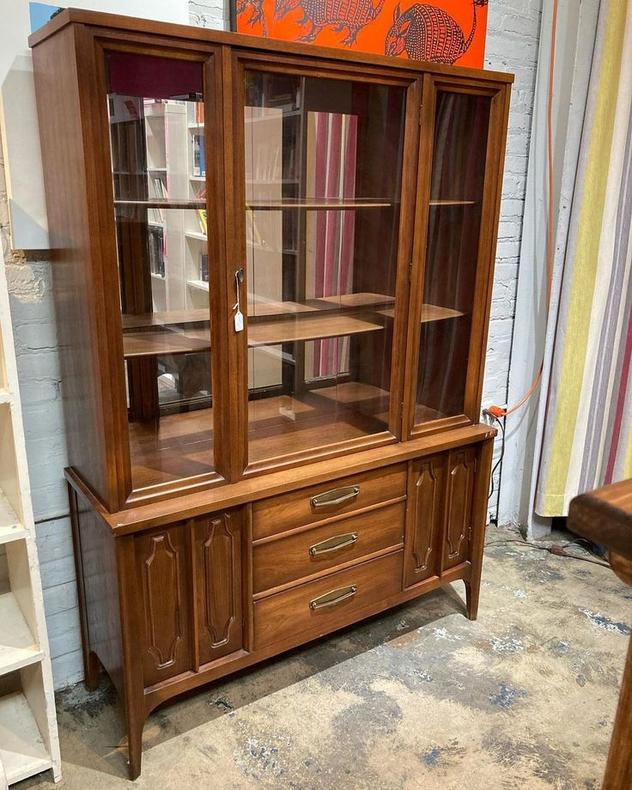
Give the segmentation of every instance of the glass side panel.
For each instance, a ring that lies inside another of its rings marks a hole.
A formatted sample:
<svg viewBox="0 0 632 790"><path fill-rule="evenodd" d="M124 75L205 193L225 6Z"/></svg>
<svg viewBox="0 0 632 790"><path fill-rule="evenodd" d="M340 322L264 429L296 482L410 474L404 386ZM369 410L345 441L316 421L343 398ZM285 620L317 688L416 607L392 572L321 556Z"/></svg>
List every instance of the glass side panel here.
<svg viewBox="0 0 632 790"><path fill-rule="evenodd" d="M133 489L207 473L214 468L210 340L209 274L205 172L203 75L201 63L125 53L108 53L107 60L109 85L108 100L120 291Z"/></svg>
<svg viewBox="0 0 632 790"><path fill-rule="evenodd" d="M249 410L249 459L251 463L370 436L388 429L405 98L404 88L254 71L246 73L245 140Z"/></svg>
<svg viewBox="0 0 632 790"><path fill-rule="evenodd" d="M437 96L433 163L429 215L423 302L420 331L420 353L415 416L415 424L444 417L462 414L464 409L472 318L474 303L490 105L490 97L446 92L439 92Z"/></svg>

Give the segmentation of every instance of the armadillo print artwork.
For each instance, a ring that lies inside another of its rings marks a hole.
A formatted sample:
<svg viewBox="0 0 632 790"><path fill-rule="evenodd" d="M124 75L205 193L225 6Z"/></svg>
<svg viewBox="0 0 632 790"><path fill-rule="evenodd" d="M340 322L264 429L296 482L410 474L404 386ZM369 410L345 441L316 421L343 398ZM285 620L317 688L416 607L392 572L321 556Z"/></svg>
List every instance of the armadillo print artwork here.
<svg viewBox="0 0 632 790"><path fill-rule="evenodd" d="M232 0L232 27L238 32L285 40L298 41L371 53L383 54L423 61L477 67L483 67L488 0L434 0L429 3L421 3L414 0Z"/></svg>

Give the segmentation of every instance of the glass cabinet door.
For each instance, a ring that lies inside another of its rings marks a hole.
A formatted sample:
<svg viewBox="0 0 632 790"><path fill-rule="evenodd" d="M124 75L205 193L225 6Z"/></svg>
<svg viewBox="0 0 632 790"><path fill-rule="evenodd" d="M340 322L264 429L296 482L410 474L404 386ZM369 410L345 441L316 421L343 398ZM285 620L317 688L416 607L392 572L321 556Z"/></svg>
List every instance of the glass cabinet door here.
<svg viewBox="0 0 632 790"><path fill-rule="evenodd" d="M245 70L244 144L245 162L246 302L240 309L247 317L248 375L248 463L304 454L334 445L359 445L380 434L388 436L397 267L405 103L405 87L357 81L253 70Z"/></svg>
<svg viewBox="0 0 632 790"><path fill-rule="evenodd" d="M126 391L129 428L129 450L133 490L211 473L214 465L209 292L209 273L203 94L203 63L123 52L107 52L108 108Z"/></svg>
<svg viewBox="0 0 632 790"><path fill-rule="evenodd" d="M481 232L488 135L492 97L486 94L438 90L435 97L433 156L429 197L425 259L420 316L417 380L412 384L415 391L414 426L466 414L468 406L468 382L471 378L471 343L481 324L476 324L476 285L479 266L479 241Z"/></svg>

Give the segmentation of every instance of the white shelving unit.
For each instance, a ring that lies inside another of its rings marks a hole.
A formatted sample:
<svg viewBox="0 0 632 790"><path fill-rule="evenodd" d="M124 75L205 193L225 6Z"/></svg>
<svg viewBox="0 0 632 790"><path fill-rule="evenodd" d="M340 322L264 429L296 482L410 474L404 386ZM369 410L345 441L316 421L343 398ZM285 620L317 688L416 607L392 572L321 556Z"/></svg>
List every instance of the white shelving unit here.
<svg viewBox="0 0 632 790"><path fill-rule="evenodd" d="M4 260L0 249L0 789L51 768L55 781L61 780L61 767L51 667L32 511L21 410Z"/></svg>

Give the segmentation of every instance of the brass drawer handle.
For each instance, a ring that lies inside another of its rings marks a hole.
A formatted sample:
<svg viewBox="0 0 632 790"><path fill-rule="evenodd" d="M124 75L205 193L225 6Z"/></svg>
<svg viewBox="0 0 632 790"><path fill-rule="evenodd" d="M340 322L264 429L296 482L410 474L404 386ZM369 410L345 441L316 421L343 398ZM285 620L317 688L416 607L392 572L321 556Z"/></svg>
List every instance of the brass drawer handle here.
<svg viewBox="0 0 632 790"><path fill-rule="evenodd" d="M357 588L354 584L349 586L334 590L324 594L312 600L309 605L313 611L324 608L336 605L354 596L357 592Z"/></svg>
<svg viewBox="0 0 632 790"><path fill-rule="evenodd" d="M356 543L359 535L355 532L345 534L331 537L311 546L309 549L310 556L315 557L336 551Z"/></svg>
<svg viewBox="0 0 632 790"><path fill-rule="evenodd" d="M311 506L316 509L320 508L337 506L352 500L358 496L360 491L360 486L354 485L330 490L317 495L311 498Z"/></svg>

